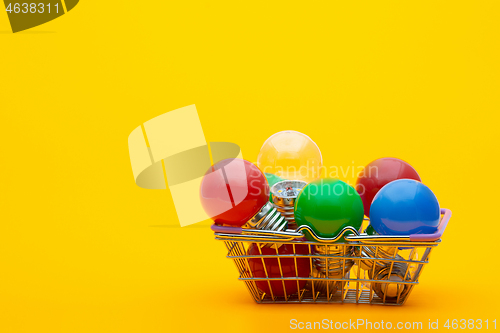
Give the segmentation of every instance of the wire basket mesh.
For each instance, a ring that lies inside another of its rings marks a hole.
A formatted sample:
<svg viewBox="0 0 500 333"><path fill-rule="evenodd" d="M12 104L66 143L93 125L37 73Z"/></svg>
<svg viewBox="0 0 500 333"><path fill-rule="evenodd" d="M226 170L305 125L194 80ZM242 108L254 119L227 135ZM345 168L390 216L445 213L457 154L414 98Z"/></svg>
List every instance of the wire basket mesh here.
<svg viewBox="0 0 500 333"><path fill-rule="evenodd" d="M307 241L303 238L280 240L283 235L273 236L269 234L262 236L254 233L243 237L242 232L232 234L216 232L216 239L223 241L227 249L227 257L235 263L240 280L244 282L256 303L359 303L393 305L403 305L418 282L424 266L428 263L431 252L440 242L440 238L451 213L446 216L446 223L441 220L440 230L436 235L437 239L432 241L425 240L425 236L411 240L404 237L348 236L344 242L336 242L332 244Z"/></svg>

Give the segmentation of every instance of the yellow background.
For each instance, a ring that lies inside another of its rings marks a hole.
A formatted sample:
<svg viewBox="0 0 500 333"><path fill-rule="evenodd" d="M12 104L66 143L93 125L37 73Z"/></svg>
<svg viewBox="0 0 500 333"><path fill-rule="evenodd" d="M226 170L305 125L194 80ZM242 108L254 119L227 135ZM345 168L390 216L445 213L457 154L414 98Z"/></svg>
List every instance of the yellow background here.
<svg viewBox="0 0 500 333"><path fill-rule="evenodd" d="M0 332L173 332L182 330L248 332L289 330L289 320L310 321L326 318L338 321L358 318L389 321L427 321L431 319L494 319L498 314L497 222L494 217L498 207L499 39L499 1L430 1L254 2L172 1L137 2L83 0L76 8L59 19L23 33L11 34L6 13L0 13L1 108L0 259ZM229 141L241 145L244 157L254 161L263 141L275 131L293 129L310 135L321 148L326 166L363 165L381 156L397 156L411 163L439 199L442 207L451 208L454 214L441 244L436 250L406 305L400 308L362 305L255 305L230 261L225 258L225 247L214 239L207 222L180 229L169 191L139 189L134 183L127 148L127 135L143 122L165 112L193 103L197 106L207 141Z"/></svg>

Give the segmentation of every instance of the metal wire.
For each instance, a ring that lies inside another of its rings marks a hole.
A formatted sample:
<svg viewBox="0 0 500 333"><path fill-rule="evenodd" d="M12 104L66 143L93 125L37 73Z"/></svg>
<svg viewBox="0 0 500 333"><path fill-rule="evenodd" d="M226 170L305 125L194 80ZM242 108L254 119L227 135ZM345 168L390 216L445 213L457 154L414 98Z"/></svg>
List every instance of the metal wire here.
<svg viewBox="0 0 500 333"><path fill-rule="evenodd" d="M392 305L401 305L405 303L418 281L423 268L427 264L432 248L438 245L438 241L434 244L409 246L407 242L391 244L377 244L368 246L360 242L347 242L328 245L295 240L278 242L265 241L255 242L260 253L252 255L248 254L249 242L237 238L233 240L223 239L227 249L227 257L233 261L239 273L239 280L244 281L253 299L258 303L358 303ZM251 259L261 259L264 271L264 277L255 277L252 272ZM266 259L277 259L279 277L270 277ZM304 278L298 275L305 258L309 264L309 276ZM282 259L293 260L294 267L285 274ZM280 254L278 249L285 244L290 244L294 253ZM313 244L306 253L297 253L297 244ZM264 254L260 249L265 246L275 248L274 254ZM268 292L259 289L257 282L264 281L268 287ZM292 293L288 290L290 281L296 283L296 291ZM276 295L276 282L281 286L283 296Z"/></svg>
<svg viewBox="0 0 500 333"><path fill-rule="evenodd" d="M323 238L315 234L313 230L306 226L301 226L295 230L274 230L239 229L235 232L226 228L213 228L216 240L221 240L226 244L228 258L233 260L239 273L239 280L244 281L254 300L258 303L358 303L392 305L403 305L417 284L424 267L428 262L432 249L439 245L440 240L432 241L412 240L406 236L375 236L361 235L353 227L345 227L339 234L332 238ZM249 255L249 249L251 245L258 248L258 255L255 250ZM306 241L303 234L309 234L314 241ZM253 272L258 262L258 276ZM280 247L286 245L286 251L281 251ZM266 246L265 255L262 250ZM276 251L268 251L271 247Z"/></svg>

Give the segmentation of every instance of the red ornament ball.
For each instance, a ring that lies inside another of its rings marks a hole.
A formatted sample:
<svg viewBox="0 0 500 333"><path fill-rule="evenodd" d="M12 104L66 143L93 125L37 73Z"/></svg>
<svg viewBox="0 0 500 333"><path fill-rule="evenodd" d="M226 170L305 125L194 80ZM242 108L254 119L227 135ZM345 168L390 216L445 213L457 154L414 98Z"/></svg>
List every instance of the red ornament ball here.
<svg viewBox="0 0 500 333"><path fill-rule="evenodd" d="M411 179L421 181L420 177L414 168L409 164L401 159L393 158L380 158L368 164L359 174L356 185L356 190L360 195L363 203L365 216L369 217L371 204L375 196L382 187L395 180L402 179Z"/></svg>
<svg viewBox="0 0 500 333"><path fill-rule="evenodd" d="M270 193L268 184L264 175L258 167L250 162L242 159L235 158L233 159L225 159L213 165L205 174L201 184L200 193L200 199L202 206L209 217L213 219L216 224L234 226L238 227L243 225L249 220L268 202Z"/></svg>
<svg viewBox="0 0 500 333"><path fill-rule="evenodd" d="M260 278L266 278L266 270L269 278L281 278L280 266L277 258L264 258L265 269L261 258L250 258L249 263L250 269L253 277ZM294 258L280 258L281 268L284 277L297 277L308 278L310 273L310 262L308 258L296 258L297 267ZM270 284L274 296L285 296L285 291L283 288L283 284L281 280L274 280L269 283L266 281L256 281L256 285L259 290L269 295L271 295L269 285ZM297 280L288 280L284 282L287 296L298 292L298 287L301 289L305 287L307 280L300 280L297 287ZM278 252L279 255L286 254L293 254L293 244L284 244L279 247ZM295 254L309 254L309 246L304 244L295 244ZM268 246L265 246L260 249L263 255L277 255L276 249ZM256 243L252 243L248 250L248 255L260 255L259 248Z"/></svg>

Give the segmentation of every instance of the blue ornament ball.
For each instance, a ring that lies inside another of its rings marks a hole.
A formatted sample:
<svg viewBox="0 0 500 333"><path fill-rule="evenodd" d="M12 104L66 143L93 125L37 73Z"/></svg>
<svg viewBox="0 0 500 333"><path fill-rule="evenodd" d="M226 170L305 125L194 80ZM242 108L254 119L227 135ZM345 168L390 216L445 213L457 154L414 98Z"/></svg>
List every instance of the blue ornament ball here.
<svg viewBox="0 0 500 333"><path fill-rule="evenodd" d="M437 199L433 192L425 185L418 181L410 179L401 179L386 184L376 195L370 207L370 223L378 234L383 235L431 234L436 232L440 221L440 207Z"/></svg>

